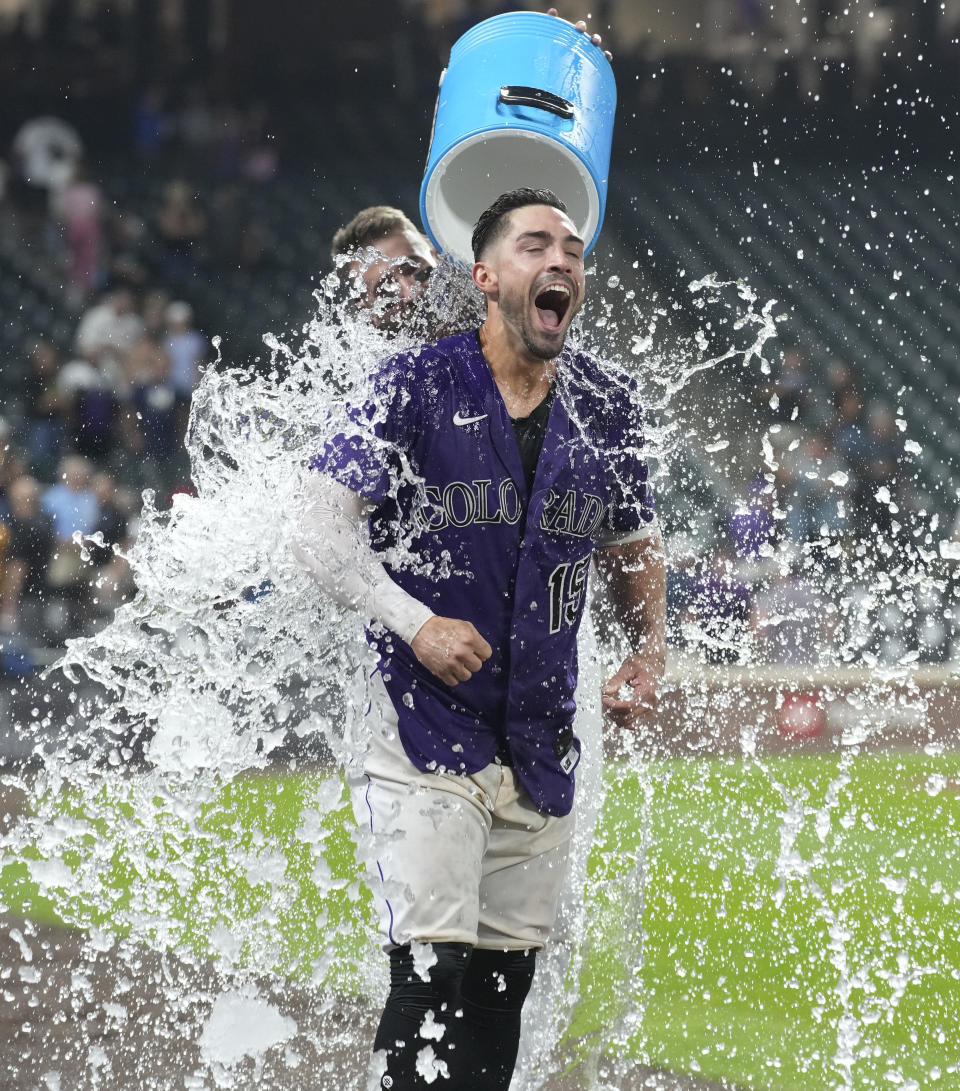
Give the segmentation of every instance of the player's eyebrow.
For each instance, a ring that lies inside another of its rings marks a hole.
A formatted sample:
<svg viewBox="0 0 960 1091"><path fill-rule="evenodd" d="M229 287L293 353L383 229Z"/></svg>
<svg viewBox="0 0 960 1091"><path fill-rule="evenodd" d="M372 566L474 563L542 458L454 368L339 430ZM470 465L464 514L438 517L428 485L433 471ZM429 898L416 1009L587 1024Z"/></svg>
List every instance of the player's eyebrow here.
<svg viewBox="0 0 960 1091"><path fill-rule="evenodd" d="M527 231L520 234L517 238L518 243L528 239L537 239L543 241L547 241L553 237L549 231L542 230L536 231ZM571 233L562 238L564 243L572 242L584 246L583 240L577 235Z"/></svg>

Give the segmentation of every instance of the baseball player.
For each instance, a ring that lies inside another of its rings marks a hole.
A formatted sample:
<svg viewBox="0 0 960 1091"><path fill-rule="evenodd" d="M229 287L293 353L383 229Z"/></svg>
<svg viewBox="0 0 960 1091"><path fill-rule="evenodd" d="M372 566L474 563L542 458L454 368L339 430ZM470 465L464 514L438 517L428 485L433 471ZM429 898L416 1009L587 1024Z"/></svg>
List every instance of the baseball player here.
<svg viewBox="0 0 960 1091"><path fill-rule="evenodd" d="M366 617L380 662L370 684L368 749L350 775L358 817L374 834L376 879L392 982L374 1044L382 1069L379 1086L397 1091L425 1087L507 1089L516 1061L523 1003L555 916L566 863L580 745L573 730L577 676L577 637L592 560L633 646L603 691L602 703L612 721L627 728L654 710L664 665L664 558L649 488L633 380L566 345L567 332L585 297L583 243L560 201L550 191L522 189L501 196L479 219L473 237L473 282L487 300L483 325L388 359L371 380L370 395L314 460L295 553L329 594Z"/></svg>
<svg viewBox="0 0 960 1091"><path fill-rule="evenodd" d="M337 231L332 239L331 254L341 283L352 290L359 307L369 311L372 323L385 332L394 332L410 314L437 262L436 252L429 242L402 211L390 206L372 206L359 211L350 222Z"/></svg>

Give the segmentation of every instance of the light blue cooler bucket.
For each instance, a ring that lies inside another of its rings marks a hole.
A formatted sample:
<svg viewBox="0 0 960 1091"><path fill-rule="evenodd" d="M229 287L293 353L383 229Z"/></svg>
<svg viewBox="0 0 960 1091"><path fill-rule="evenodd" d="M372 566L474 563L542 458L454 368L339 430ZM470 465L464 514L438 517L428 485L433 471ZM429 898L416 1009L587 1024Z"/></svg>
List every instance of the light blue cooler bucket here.
<svg viewBox="0 0 960 1091"><path fill-rule="evenodd" d="M502 193L524 185L551 189L563 200L589 251L596 241L604 216L617 87L609 60L590 38L559 18L532 11L499 15L477 24L453 45L448 67L441 77L429 157L420 193L420 210L423 224L437 249L472 265L471 235L478 216Z"/></svg>

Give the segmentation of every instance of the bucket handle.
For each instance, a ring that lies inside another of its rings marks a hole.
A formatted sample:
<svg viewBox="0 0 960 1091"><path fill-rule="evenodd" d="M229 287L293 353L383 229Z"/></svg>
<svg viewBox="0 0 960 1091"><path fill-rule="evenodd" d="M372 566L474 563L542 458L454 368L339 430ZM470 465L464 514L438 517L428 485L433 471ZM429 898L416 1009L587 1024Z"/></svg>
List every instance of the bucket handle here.
<svg viewBox="0 0 960 1091"><path fill-rule="evenodd" d="M498 100L505 105L513 105L533 107L545 110L568 120L574 118L574 107L572 103L557 95L547 91L527 86L501 86Z"/></svg>

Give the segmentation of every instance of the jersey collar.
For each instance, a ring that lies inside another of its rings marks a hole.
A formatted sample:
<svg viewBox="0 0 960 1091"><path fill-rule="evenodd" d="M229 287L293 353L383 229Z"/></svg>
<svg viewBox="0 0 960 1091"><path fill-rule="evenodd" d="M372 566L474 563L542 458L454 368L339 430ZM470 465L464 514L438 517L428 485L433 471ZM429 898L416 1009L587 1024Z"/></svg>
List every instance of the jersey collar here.
<svg viewBox="0 0 960 1091"><path fill-rule="evenodd" d="M519 449L509 414L480 346L479 334L476 330L469 345L472 350L465 355L475 389L481 392L482 407L488 415L488 432L494 450L522 496L528 501L529 497ZM557 385L550 409L545 436L533 483L532 493L545 489L556 476L567 456L565 449L568 441L570 422L565 403L565 387L563 366L566 349L558 360L557 372L554 381Z"/></svg>

